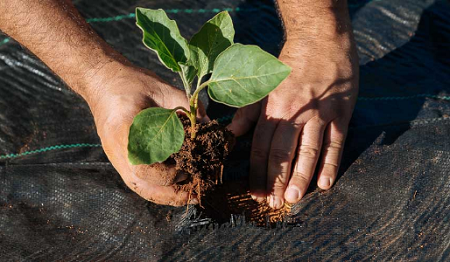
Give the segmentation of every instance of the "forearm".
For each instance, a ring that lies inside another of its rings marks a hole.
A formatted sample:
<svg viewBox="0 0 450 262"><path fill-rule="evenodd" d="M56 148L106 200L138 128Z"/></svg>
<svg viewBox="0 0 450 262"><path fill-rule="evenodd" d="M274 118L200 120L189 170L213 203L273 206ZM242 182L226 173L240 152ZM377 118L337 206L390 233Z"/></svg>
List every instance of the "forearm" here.
<svg viewBox="0 0 450 262"><path fill-rule="evenodd" d="M295 40L302 39L306 41L309 39L319 37L324 40L328 38L334 38L342 34L346 34L352 31L347 6L347 0L278 0L277 2L279 11L281 15L285 29L286 40Z"/></svg>
<svg viewBox="0 0 450 262"><path fill-rule="evenodd" d="M109 70L101 70L112 64L126 61L96 34L74 7L70 0L2 0L0 4L0 29L23 45L36 55L73 89L87 100L92 99L90 94L94 92L92 83L100 70L105 72Z"/></svg>

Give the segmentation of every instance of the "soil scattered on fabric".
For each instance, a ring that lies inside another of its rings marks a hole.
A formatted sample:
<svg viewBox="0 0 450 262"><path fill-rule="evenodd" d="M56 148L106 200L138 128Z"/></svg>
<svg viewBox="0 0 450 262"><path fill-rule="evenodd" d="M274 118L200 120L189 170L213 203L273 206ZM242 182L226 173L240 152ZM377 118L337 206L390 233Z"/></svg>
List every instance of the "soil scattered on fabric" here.
<svg viewBox="0 0 450 262"><path fill-rule="evenodd" d="M195 139L191 139L191 124L189 119L184 116L180 116L182 121L186 135L181 150L170 157L176 162L176 171L187 173L188 179L177 185L178 190L189 192L191 196L196 196L201 206L201 200L207 190L220 183L221 184L224 165L225 160L231 151L235 143L235 138L231 131L227 130L224 126L220 124L215 120L205 123L198 123L196 126L196 135Z"/></svg>
<svg viewBox="0 0 450 262"><path fill-rule="evenodd" d="M286 222L291 210L291 206L287 204L282 208L277 210L270 208L267 202L263 202L259 203L252 199L248 189L248 184L246 180L240 180L236 181L227 181L226 183L216 186L208 191L203 200L205 216L213 218L217 223L225 223L230 222L231 215L244 215L246 222L252 222L259 226L271 226L279 222Z"/></svg>

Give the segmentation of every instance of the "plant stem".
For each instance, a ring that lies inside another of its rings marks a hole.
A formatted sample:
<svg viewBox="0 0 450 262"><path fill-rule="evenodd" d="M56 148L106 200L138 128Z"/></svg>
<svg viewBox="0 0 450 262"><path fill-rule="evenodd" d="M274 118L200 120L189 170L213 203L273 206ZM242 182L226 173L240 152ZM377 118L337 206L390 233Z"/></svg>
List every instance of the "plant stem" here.
<svg viewBox="0 0 450 262"><path fill-rule="evenodd" d="M186 115L189 119L191 123L191 139L194 139L196 134L195 128L196 124L196 111L192 105L190 107L191 111L190 111L185 108L181 106L174 108L174 110L182 110Z"/></svg>
<svg viewBox="0 0 450 262"><path fill-rule="evenodd" d="M199 92L209 85L210 83L210 81L207 81L205 82L197 87L197 88L192 96L191 100L196 97L198 97Z"/></svg>
<svg viewBox="0 0 450 262"><path fill-rule="evenodd" d="M195 131L196 125L196 118L198 106L198 96L200 91L206 87L209 83L209 81L206 82L200 85L201 79L202 78L199 78L197 83L197 87L194 93L190 99L190 104L191 116L190 121L191 119L191 139L195 139L196 135L196 129Z"/></svg>
<svg viewBox="0 0 450 262"><path fill-rule="evenodd" d="M191 123L191 139L194 139L196 135L196 129L195 131L196 123L197 106L194 105L197 103L194 103L193 96L191 96L191 87L186 78L183 72L180 72L179 74L182 80L185 89L186 95L190 102L190 111L186 109L183 107L177 107L177 108L182 110L185 112L189 119ZM197 82L197 88L198 86L199 82L198 84Z"/></svg>
<svg viewBox="0 0 450 262"><path fill-rule="evenodd" d="M195 139L196 135L196 119L197 109L191 103L190 107L191 111L190 117L191 127L191 139Z"/></svg>
<svg viewBox="0 0 450 262"><path fill-rule="evenodd" d="M187 116L188 114L188 118L189 117L191 113L190 112L190 111L185 108L181 106L179 106L173 109L173 110L177 111L175 110L181 110L186 113Z"/></svg>

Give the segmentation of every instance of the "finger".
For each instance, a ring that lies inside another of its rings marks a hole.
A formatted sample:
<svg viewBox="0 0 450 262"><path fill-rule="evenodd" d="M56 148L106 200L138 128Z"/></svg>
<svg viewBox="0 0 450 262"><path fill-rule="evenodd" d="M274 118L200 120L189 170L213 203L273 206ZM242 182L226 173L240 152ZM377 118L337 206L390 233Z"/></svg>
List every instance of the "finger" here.
<svg viewBox="0 0 450 262"><path fill-rule="evenodd" d="M267 117L262 114L255 129L253 137L251 153L250 160L250 172L249 181L250 191L252 198L259 202L264 201L267 194L266 183L267 185L267 168L269 156L270 149L272 138L276 128L277 121L273 120L270 121L265 118Z"/></svg>
<svg viewBox="0 0 450 262"><path fill-rule="evenodd" d="M197 196L189 196L189 192L180 191L171 186L159 186L150 184L145 181L138 179L132 181L129 186L132 190L147 200L157 204L169 205L174 206L182 206L188 204L198 204Z"/></svg>
<svg viewBox="0 0 450 262"><path fill-rule="evenodd" d="M157 204L160 204L174 206L183 206L189 204L198 204L198 199L194 196L189 196L189 192L179 191L172 187L157 186L153 186L153 188L149 188L140 191L140 195L147 200Z"/></svg>
<svg viewBox="0 0 450 262"><path fill-rule="evenodd" d="M200 120L198 120L202 123L207 123L211 121L212 120L208 117L210 116L204 115L206 116L201 117L203 116L200 116Z"/></svg>
<svg viewBox="0 0 450 262"><path fill-rule="evenodd" d="M256 123L260 114L261 108L261 102L257 102L257 103L238 109L234 116L232 122L226 128L231 131L235 136L239 136L243 135L249 131Z"/></svg>
<svg viewBox="0 0 450 262"><path fill-rule="evenodd" d="M286 201L290 203L297 203L305 193L313 176L316 165L318 160L323 138L323 135L325 127L325 123L317 118L313 118L307 122L302 131L300 138L297 155L297 160L294 165L294 169L284 196Z"/></svg>
<svg viewBox="0 0 450 262"><path fill-rule="evenodd" d="M324 140L324 144L322 150L322 159L319 167L318 180L318 185L320 188L325 190L330 188L336 180L340 162L342 156L343 148L347 131L347 123L340 123L337 121L332 121L328 126L325 133Z"/></svg>
<svg viewBox="0 0 450 262"><path fill-rule="evenodd" d="M175 169L171 166L165 167L161 164L159 171L147 165L136 166L128 165L126 158L120 158L114 166L121 176L127 186L139 195L149 201L159 204L178 206L182 206L188 204L198 204L197 196L194 195L190 196L188 192L177 190L172 186L162 186L152 183L150 179L145 179L151 177L161 177L168 176L163 172L169 172L173 176L175 181L182 178L183 174L174 174ZM137 176L134 168L141 167L140 173L140 177Z"/></svg>
<svg viewBox="0 0 450 262"><path fill-rule="evenodd" d="M267 186L266 184L267 192L271 194L267 196L267 200L270 206L275 209L281 208L284 204L284 194L291 172L291 166L296 150L302 126L298 124L287 122L280 122L278 125L272 140L268 163Z"/></svg>
<svg viewBox="0 0 450 262"><path fill-rule="evenodd" d="M202 123L210 122L211 121L209 117L208 117L205 109L204 106L201 101L198 101L198 105L197 116L198 120Z"/></svg>
<svg viewBox="0 0 450 262"><path fill-rule="evenodd" d="M177 183L178 183L182 182L188 179L189 178L189 174L185 172L177 172L177 174L174 180L175 185Z"/></svg>
<svg viewBox="0 0 450 262"><path fill-rule="evenodd" d="M155 163L151 165L132 165L131 168L132 175L133 175L146 182L154 185L165 186L169 186L174 184L180 179L181 173L179 177L176 170L174 164L170 165L161 163Z"/></svg>

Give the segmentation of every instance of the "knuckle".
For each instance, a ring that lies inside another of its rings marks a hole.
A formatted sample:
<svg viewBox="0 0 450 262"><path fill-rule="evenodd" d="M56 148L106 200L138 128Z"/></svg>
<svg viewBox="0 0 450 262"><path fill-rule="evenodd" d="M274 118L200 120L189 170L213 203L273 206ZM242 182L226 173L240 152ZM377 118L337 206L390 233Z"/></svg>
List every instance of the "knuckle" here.
<svg viewBox="0 0 450 262"><path fill-rule="evenodd" d="M287 129L299 129L303 127L304 125L305 124L298 119L300 118L296 118L292 121L283 121L278 124L278 128L280 128L284 130Z"/></svg>
<svg viewBox="0 0 450 262"><path fill-rule="evenodd" d="M280 111L280 107L283 105L282 101L284 100L283 97L285 95L279 95L283 93L275 92L274 92L269 95L268 98L267 102L263 108L264 110L265 115L271 115L276 112Z"/></svg>
<svg viewBox="0 0 450 262"><path fill-rule="evenodd" d="M269 131L268 130L272 129L273 124L267 121L259 121L256 127L255 132L255 136L256 138L265 134Z"/></svg>
<svg viewBox="0 0 450 262"><path fill-rule="evenodd" d="M252 148L251 153L251 155L252 159L266 161L268 157L268 155L267 151L263 150L259 148L255 147L256 148Z"/></svg>
<svg viewBox="0 0 450 262"><path fill-rule="evenodd" d="M331 162L328 162L324 163L325 168L324 169L325 173L327 171L329 171L329 169L327 169L327 167L333 170L333 172L338 169L339 165L337 163ZM332 172L327 172L330 173Z"/></svg>
<svg viewBox="0 0 450 262"><path fill-rule="evenodd" d="M338 168L339 166L335 164L329 163L325 163L323 167L320 171L320 176L323 177L334 178L336 177L338 172Z"/></svg>
<svg viewBox="0 0 450 262"><path fill-rule="evenodd" d="M271 149L269 158L270 162L274 162L276 163L290 161L291 156L291 152L287 150L283 149L273 148L275 149Z"/></svg>
<svg viewBox="0 0 450 262"><path fill-rule="evenodd" d="M315 109L320 108L321 104L319 99L312 99L309 103L309 108L311 109Z"/></svg>
<svg viewBox="0 0 450 262"><path fill-rule="evenodd" d="M315 115L308 120L308 122L312 122L315 130L316 129L318 131L325 128L329 121L329 119L327 119L331 117L326 117L319 114L317 115ZM330 113L329 113L330 115L332 114ZM328 113L327 114L328 116Z"/></svg>
<svg viewBox="0 0 450 262"><path fill-rule="evenodd" d="M294 183L302 185L306 185L309 184L310 180L310 177L307 175L303 173L299 172L294 172L293 175L292 179Z"/></svg>
<svg viewBox="0 0 450 262"><path fill-rule="evenodd" d="M327 150L334 149L338 150L341 149L343 146L343 141L341 140L331 140L333 141L329 141L325 142L324 147L327 148L329 149Z"/></svg>
<svg viewBox="0 0 450 262"><path fill-rule="evenodd" d="M303 158L314 159L318 157L319 151L318 147L314 146L306 145L301 145L300 147L299 154L301 158Z"/></svg>
<svg viewBox="0 0 450 262"><path fill-rule="evenodd" d="M272 187L274 190L283 189L284 189L286 185L286 179L284 179L288 173L289 172L283 171L285 172L281 172L281 174L275 178L274 183Z"/></svg>

